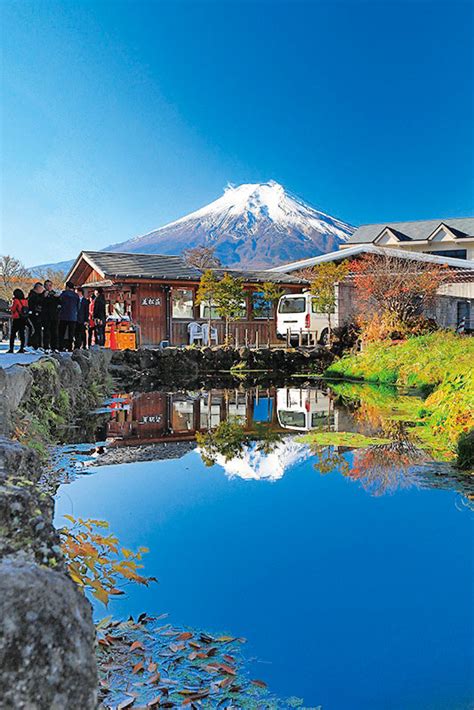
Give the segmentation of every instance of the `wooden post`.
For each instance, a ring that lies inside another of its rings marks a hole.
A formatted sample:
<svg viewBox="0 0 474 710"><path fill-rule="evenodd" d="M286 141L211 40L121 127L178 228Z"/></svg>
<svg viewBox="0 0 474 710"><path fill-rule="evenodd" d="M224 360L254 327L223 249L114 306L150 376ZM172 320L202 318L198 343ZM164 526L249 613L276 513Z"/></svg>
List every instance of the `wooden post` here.
<svg viewBox="0 0 474 710"><path fill-rule="evenodd" d="M246 327L245 332L245 347L248 347L248 330Z"/></svg>
<svg viewBox="0 0 474 710"><path fill-rule="evenodd" d="M290 329L288 328L287 327L286 340L286 349L289 349L291 341Z"/></svg>
<svg viewBox="0 0 474 710"><path fill-rule="evenodd" d="M299 337L299 342L298 340L299 346L300 347L302 347L302 328L300 328Z"/></svg>
<svg viewBox="0 0 474 710"><path fill-rule="evenodd" d="M258 351L259 347L259 332L258 327L256 328L255 339L256 348Z"/></svg>
<svg viewBox="0 0 474 710"><path fill-rule="evenodd" d="M236 326L235 329L235 348L237 349L239 346L238 327L238 326Z"/></svg>

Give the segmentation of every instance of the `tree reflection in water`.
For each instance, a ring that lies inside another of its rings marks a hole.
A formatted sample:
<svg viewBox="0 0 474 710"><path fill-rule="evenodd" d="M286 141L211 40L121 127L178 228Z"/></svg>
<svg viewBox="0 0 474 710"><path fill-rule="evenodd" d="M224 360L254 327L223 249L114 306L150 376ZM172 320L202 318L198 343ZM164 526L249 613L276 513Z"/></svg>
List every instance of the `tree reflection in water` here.
<svg viewBox="0 0 474 710"><path fill-rule="evenodd" d="M352 464L347 475L354 480L359 480L363 488L375 496L380 496L393 493L397 490L419 485L420 480L414 467L425 463L430 460L428 455L407 440L396 440L387 444L375 445L363 450L359 450L354 453Z"/></svg>
<svg viewBox="0 0 474 710"><path fill-rule="evenodd" d="M245 430L245 418L236 418L221 422L215 430L204 433L196 432L196 438L203 463L207 466L211 466L217 463L219 455L223 457L226 462L236 458L242 458L246 449L252 442L256 442L256 450L266 455L270 454L282 440L281 434L276 431L272 431L270 427L260 423L255 423L251 431Z"/></svg>
<svg viewBox="0 0 474 710"><path fill-rule="evenodd" d="M321 475L336 471L349 478L359 481L364 489L374 496L380 496L393 493L397 490L419 485L420 479L416 467L431 461L431 457L409 440L404 424L400 422L388 422L383 435L392 437L393 441L386 444L375 444L365 448L354 450L351 463L344 454L349 450L345 447L324 447L312 444L311 451L317 459L313 466Z"/></svg>

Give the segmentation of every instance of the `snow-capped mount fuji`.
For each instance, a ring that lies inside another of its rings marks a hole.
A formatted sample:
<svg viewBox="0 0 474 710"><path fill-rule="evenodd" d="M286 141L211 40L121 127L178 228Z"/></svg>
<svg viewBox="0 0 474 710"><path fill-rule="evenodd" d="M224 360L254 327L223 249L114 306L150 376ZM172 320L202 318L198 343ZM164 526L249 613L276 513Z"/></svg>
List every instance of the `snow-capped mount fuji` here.
<svg viewBox="0 0 474 710"><path fill-rule="evenodd" d="M290 194L278 182L270 181L265 183L245 184L236 187L228 186L221 197L204 207L162 227L124 242L107 247L104 251L173 254L180 253L188 248L200 245L212 246L224 265L236 267L269 268L287 262L314 256L334 250L354 232L354 227L312 207L297 197Z"/></svg>

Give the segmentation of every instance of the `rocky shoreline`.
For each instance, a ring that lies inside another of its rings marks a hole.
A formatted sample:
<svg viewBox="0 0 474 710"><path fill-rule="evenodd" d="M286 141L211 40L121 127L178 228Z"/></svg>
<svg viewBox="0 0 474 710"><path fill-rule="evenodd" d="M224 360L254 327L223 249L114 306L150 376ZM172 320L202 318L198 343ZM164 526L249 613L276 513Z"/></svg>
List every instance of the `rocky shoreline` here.
<svg viewBox="0 0 474 710"><path fill-rule="evenodd" d="M73 353L72 357L46 357L29 366L16 365L0 372L1 403L0 418L0 705L7 710L61 710L79 707L89 710L97 707L97 673L95 651L95 635L91 605L67 573L59 544L59 536L53 525L54 500L41 488L40 481L43 471L42 450L60 422L62 411L65 417L85 413L106 386L110 352L99 350ZM11 440L13 433L25 443Z"/></svg>

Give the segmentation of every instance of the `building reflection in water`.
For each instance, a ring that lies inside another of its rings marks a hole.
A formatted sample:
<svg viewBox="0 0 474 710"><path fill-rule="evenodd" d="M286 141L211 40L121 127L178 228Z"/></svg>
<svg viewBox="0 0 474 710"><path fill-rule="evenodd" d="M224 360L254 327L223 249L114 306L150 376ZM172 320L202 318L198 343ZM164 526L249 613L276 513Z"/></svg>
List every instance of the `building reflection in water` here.
<svg viewBox="0 0 474 710"><path fill-rule="evenodd" d="M352 446L315 446L298 443L293 435L313 431L355 432L371 436L381 433L376 425L357 416L358 411L335 403L336 396L328 390L311 387L258 388L245 389L217 389L181 392L160 391L116 394L108 403L110 418L106 426L106 436L109 442L109 451L117 447L166 442L193 442L197 433L213 432L225 421L237 421L245 432L262 434L263 430L282 434L282 438L268 455L256 446L246 446L244 455L230 460L218 459L228 475L275 480L281 478L287 468L297 461L311 457L315 460L314 468L321 474L337 470L344 475L356 480L372 495L391 493L400 488L414 485L458 490L469 503L474 497L471 484L466 485L466 477L458 474L446 464L422 465L429 457L406 439L396 437L388 444L367 447L353 452L351 463L343 456Z"/></svg>
<svg viewBox="0 0 474 710"><path fill-rule="evenodd" d="M192 440L197 432L213 431L223 422L231 420L240 422L245 430L251 431L256 424L264 424L275 431L301 433L320 428L336 431L339 414L328 391L314 388L256 388L246 389L213 389L205 391L172 392L160 391L130 394L116 394L109 405L111 418L107 426L107 438L112 439L115 445L128 445L166 441Z"/></svg>

